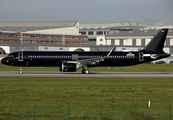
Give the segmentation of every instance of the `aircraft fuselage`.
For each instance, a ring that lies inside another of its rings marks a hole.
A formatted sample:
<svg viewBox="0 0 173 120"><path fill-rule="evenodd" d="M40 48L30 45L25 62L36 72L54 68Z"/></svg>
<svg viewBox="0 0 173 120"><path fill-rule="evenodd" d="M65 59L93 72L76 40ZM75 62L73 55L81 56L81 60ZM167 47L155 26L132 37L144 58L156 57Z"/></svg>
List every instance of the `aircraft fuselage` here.
<svg viewBox="0 0 173 120"><path fill-rule="evenodd" d="M4 58L2 61L3 64L14 66L48 66L59 66L63 63L62 62L70 61L70 63L75 63L75 61L89 59L102 58L106 56L107 56L108 52L43 52L45 51L41 52L19 51L20 52L15 52L8 55L8 57ZM88 65L88 67L101 66L126 66L139 64L155 60L160 59L162 58L160 57L153 59L151 56L153 55L150 53L144 52L140 51L142 52L114 52L107 58L105 58L102 62L102 60L98 62L94 61L94 62ZM164 54L166 55L162 56L163 58L169 56L169 54Z"/></svg>

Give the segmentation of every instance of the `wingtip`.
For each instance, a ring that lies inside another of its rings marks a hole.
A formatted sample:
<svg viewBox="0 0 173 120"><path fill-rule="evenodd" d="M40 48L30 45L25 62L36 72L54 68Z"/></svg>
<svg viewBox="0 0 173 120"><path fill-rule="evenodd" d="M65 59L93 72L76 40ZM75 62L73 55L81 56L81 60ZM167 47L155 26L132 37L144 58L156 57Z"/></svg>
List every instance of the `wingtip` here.
<svg viewBox="0 0 173 120"><path fill-rule="evenodd" d="M114 52L115 48L115 47L111 50L110 51L107 56L108 57Z"/></svg>

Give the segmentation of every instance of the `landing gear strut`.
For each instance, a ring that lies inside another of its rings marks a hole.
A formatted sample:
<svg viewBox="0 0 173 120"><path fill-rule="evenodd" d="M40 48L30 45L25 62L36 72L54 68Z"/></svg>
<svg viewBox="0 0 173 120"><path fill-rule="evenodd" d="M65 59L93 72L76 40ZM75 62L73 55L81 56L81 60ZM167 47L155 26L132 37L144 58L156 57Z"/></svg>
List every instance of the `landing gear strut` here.
<svg viewBox="0 0 173 120"><path fill-rule="evenodd" d="M23 72L23 67L21 65L19 73L22 74Z"/></svg>
<svg viewBox="0 0 173 120"><path fill-rule="evenodd" d="M87 67L87 65L84 65L83 67L82 74L89 74L90 72Z"/></svg>

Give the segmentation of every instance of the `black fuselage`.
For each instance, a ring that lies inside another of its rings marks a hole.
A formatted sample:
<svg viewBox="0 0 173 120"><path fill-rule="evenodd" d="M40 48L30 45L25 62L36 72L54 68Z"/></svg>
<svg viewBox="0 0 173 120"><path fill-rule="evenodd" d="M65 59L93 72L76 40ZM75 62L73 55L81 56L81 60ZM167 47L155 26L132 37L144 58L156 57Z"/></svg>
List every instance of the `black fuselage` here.
<svg viewBox="0 0 173 120"><path fill-rule="evenodd" d="M10 54L5 58L1 61L4 64L14 66L60 66L62 63L63 62L69 61L74 62L80 60L85 60L89 59L102 58L106 56L107 56L108 52L46 52L42 51L38 52L28 51L21 51L19 52L15 52ZM140 51L136 52L113 52L109 57L104 59L103 61L95 62L92 63L87 65L88 67L101 66L126 66L139 64L151 61L153 61L153 59L151 57L151 53ZM170 56L170 54L165 54L162 58ZM161 57L160 57L156 59L161 59Z"/></svg>

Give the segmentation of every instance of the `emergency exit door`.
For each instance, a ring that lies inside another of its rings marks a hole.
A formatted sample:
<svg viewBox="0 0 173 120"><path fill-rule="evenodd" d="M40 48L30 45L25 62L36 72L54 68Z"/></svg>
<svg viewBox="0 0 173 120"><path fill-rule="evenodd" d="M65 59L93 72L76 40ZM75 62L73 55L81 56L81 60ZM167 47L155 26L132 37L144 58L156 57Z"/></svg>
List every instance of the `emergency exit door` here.
<svg viewBox="0 0 173 120"><path fill-rule="evenodd" d="M140 52L139 55L139 61L144 61L144 59L143 52Z"/></svg>
<svg viewBox="0 0 173 120"><path fill-rule="evenodd" d="M23 61L23 52L19 52L18 55L18 61Z"/></svg>

